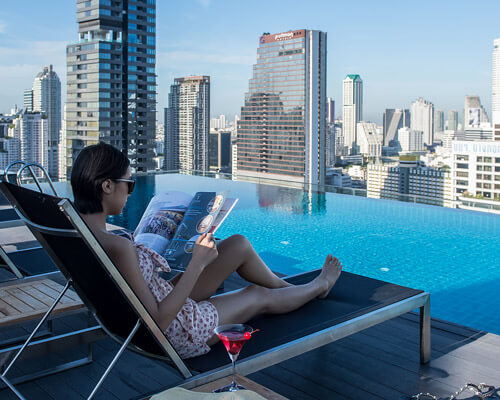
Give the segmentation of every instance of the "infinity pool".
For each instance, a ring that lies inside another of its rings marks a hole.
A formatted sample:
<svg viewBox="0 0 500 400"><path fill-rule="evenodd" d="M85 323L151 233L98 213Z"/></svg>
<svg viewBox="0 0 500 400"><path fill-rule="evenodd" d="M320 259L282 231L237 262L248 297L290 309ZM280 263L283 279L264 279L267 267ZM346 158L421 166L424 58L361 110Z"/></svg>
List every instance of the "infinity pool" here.
<svg viewBox="0 0 500 400"><path fill-rule="evenodd" d="M327 253L335 254L342 262L347 271L431 292L432 316L495 333L500 334L500 216L485 213L327 193L317 193L275 186L177 174L137 177L137 186L122 215L115 217L110 221L134 230L151 197L155 194L167 190L178 190L193 194L197 191L230 191L230 197L239 197L239 202L216 235L223 238L236 233L247 236L262 257L272 269L287 274L292 274L321 266Z"/></svg>

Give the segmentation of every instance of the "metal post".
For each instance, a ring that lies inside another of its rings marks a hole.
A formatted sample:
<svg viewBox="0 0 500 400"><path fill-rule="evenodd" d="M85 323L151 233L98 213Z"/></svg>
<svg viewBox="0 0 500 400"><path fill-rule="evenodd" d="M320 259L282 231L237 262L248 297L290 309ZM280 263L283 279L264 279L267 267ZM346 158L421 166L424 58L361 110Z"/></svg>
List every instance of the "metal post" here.
<svg viewBox="0 0 500 400"><path fill-rule="evenodd" d="M430 307L430 296L428 296L424 304L420 309L420 364L427 364L431 359L431 330Z"/></svg>
<svg viewBox="0 0 500 400"><path fill-rule="evenodd" d="M124 342L115 356L102 376L97 384L94 388L92 392L86 400L91 400L115 364L119 358L130 342L132 338L140 326L140 319L138 319L137 322L127 338Z"/></svg>

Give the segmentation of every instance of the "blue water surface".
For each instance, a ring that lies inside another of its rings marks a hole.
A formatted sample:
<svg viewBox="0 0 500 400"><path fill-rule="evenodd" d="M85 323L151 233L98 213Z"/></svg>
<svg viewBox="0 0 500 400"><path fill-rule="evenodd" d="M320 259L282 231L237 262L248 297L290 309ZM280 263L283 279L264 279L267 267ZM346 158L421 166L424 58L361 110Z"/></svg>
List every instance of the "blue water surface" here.
<svg viewBox="0 0 500 400"><path fill-rule="evenodd" d="M230 197L239 197L239 202L216 234L222 238L238 233L247 236L255 248L272 269L287 274L310 270L321 266L327 253L331 253L339 258L347 271L431 292L431 316L500 334L500 216L484 213L386 200L378 200L331 193L318 193L283 187L177 174L138 177L136 189L121 216L115 217L110 221L134 230L152 195L167 190L179 190L193 194L197 191L230 191Z"/></svg>

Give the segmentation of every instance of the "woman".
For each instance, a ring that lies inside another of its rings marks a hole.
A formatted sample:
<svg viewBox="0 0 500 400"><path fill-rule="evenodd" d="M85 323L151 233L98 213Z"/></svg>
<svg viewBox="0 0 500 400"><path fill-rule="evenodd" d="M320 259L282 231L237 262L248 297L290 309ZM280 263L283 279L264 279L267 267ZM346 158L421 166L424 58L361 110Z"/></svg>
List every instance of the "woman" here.
<svg viewBox="0 0 500 400"><path fill-rule="evenodd" d="M162 280L157 269L169 270L167 262L160 255L140 244L134 244L132 240L109 233L106 229L106 216L120 214L134 186L129 160L120 151L109 145L100 143L83 149L73 165L71 180L76 206L83 218L117 267L182 357L187 358L207 353L217 340L214 329L217 325L233 323L244 323L256 315L266 313L273 314L291 312L316 297L326 297L338 278L342 267L337 259L328 254L321 272L312 282L302 285L291 285L277 276L267 267L246 238L240 235L234 235L223 241L216 247L212 234L202 234L196 242L190 262L185 271L171 281ZM234 271L253 285L240 290L212 298L219 285Z"/></svg>

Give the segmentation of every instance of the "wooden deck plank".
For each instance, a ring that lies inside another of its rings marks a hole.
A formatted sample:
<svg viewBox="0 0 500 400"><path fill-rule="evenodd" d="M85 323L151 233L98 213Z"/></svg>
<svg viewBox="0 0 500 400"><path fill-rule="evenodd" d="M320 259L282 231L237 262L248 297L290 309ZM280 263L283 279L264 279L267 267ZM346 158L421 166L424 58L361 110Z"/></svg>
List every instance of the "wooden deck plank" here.
<svg viewBox="0 0 500 400"><path fill-rule="evenodd" d="M7 289L7 292L29 306L30 307L35 310L40 309L47 309L47 305L31 295L20 288L13 288L11 289Z"/></svg>

